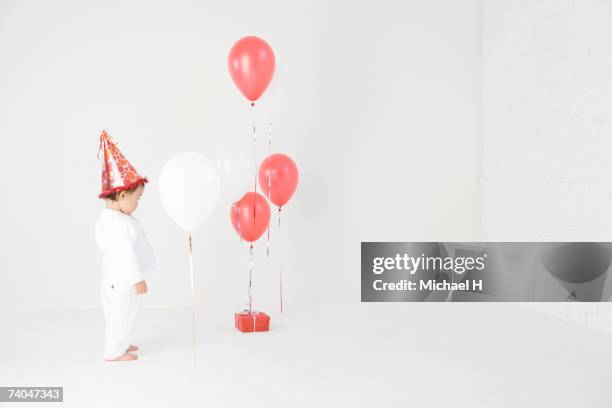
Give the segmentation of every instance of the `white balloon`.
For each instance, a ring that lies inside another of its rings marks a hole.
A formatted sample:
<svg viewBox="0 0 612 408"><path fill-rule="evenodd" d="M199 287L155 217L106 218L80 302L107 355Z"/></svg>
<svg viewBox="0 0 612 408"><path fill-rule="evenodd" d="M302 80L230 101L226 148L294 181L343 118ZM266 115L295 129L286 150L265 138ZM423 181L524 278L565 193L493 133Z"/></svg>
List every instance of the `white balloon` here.
<svg viewBox="0 0 612 408"><path fill-rule="evenodd" d="M186 152L177 155L170 159L162 169L159 180L159 190L161 202L169 216L173 219L180 228L188 232L193 232L207 219L214 209L218 201L220 193L220 182L218 173L211 161L199 153L193 152Z"/></svg>
<svg viewBox="0 0 612 408"><path fill-rule="evenodd" d="M254 154L253 149L239 149L230 145L225 145L216 149L212 155L212 160L218 170L221 181L221 202L224 204L230 204L239 200L245 193L254 189L255 177L255 171Z"/></svg>

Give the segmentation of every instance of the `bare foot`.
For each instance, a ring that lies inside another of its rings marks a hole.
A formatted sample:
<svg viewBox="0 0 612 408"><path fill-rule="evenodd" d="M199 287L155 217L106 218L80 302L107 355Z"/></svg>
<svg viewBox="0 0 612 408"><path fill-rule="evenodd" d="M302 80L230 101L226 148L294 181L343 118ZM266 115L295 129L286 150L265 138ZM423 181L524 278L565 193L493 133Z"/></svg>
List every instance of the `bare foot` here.
<svg viewBox="0 0 612 408"><path fill-rule="evenodd" d="M130 345L127 350L127 352L136 352L140 349L138 347L134 345Z"/></svg>
<svg viewBox="0 0 612 408"><path fill-rule="evenodd" d="M138 356L134 354L128 353L126 352L125 354L114 359L108 360L108 359L105 361L132 361L138 359Z"/></svg>

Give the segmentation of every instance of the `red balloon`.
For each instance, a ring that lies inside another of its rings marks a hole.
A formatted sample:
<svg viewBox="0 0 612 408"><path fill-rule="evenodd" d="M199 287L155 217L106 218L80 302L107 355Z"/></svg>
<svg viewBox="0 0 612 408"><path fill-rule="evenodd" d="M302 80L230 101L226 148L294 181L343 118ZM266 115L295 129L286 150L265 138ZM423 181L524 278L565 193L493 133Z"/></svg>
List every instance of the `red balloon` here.
<svg viewBox="0 0 612 408"><path fill-rule="evenodd" d="M228 59L228 65L230 74L234 82L245 97L251 101L257 100L265 90L269 84L273 76L275 68L275 57L271 48L263 39L253 36L249 36L243 38L236 42L230 51Z"/></svg>
<svg viewBox="0 0 612 408"><path fill-rule="evenodd" d="M294 193L297 187L299 176L297 167L293 160L288 156L280 153L276 153L269 156L261 163L258 174L259 183L266 196L275 204L280 207L287 203Z"/></svg>
<svg viewBox="0 0 612 408"><path fill-rule="evenodd" d="M246 241L253 242L260 238L267 228L269 224L270 216L270 208L268 202L261 194L254 192L248 192L238 201L232 204L230 215L232 224L237 233Z"/></svg>

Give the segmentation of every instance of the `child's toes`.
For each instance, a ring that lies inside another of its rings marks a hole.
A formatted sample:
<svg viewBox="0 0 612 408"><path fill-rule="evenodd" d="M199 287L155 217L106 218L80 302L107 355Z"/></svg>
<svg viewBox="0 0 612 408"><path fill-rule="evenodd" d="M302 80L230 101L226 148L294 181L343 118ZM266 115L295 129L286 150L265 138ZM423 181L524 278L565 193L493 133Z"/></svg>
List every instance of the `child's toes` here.
<svg viewBox="0 0 612 408"><path fill-rule="evenodd" d="M134 354L126 353L124 354L123 355L111 360L106 360L109 361L132 361L138 359L138 356Z"/></svg>

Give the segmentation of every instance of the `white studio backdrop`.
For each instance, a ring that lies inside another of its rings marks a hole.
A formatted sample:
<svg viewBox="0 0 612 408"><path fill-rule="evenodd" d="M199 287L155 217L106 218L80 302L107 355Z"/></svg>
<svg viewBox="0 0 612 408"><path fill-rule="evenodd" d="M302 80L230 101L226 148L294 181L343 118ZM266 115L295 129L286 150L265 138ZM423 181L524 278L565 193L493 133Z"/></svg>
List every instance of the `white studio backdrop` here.
<svg viewBox="0 0 612 408"><path fill-rule="evenodd" d="M283 209L281 230L277 230L274 210L270 260L265 258L265 236L256 244L254 307L273 311L277 306L277 270L283 266L287 312L293 302L358 300L360 284L360 241L479 240L480 227L480 1L435 0L431 1L327 2L238 1L228 2L79 1L67 0L52 2L4 0L0 2L0 99L2 147L0 166L3 197L1 209L0 311L99 308L100 259L92 231L103 202L96 198L100 188L100 164L96 157L99 130L106 129L137 170L151 179L135 215L142 223L156 252L158 270L151 278L145 307L189 306L190 298L186 239L161 207L156 183L165 160L182 151L197 151L209 157L219 145L251 146L249 106L231 81L227 68L227 55L232 44L244 35L260 35L273 47L283 78L283 107L273 126L273 149L293 156L300 170L300 184L291 202ZM220 207L193 237L198 303L228 306L234 311L245 305L247 250L230 226L228 208ZM258 159L268 154L263 123L259 126Z"/></svg>
<svg viewBox="0 0 612 408"><path fill-rule="evenodd" d="M483 150L482 215L483 239L489 241L612 241L612 145L609 140L612 129L612 52L609 43L612 33L612 2L608 0L512 1L485 0L483 4ZM607 331L612 331L612 303L539 303L531 305L533 309L545 311L568 321Z"/></svg>

